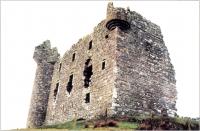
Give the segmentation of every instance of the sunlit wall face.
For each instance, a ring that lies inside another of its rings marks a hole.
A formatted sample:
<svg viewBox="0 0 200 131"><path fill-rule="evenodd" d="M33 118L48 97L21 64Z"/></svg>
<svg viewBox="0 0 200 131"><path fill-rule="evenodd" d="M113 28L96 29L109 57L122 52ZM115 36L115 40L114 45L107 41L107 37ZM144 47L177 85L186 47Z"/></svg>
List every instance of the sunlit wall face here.
<svg viewBox="0 0 200 131"><path fill-rule="evenodd" d="M8 2L2 1L1 24L2 29L1 32L1 72L1 113L2 129L24 128L26 124L31 95L36 68L36 64L32 57L33 57L34 47L38 45L45 40L49 39L52 43L52 47L57 47L59 52L61 55L82 37L92 32L93 28L102 20L106 17L106 12L107 2L102 2L98 1L92 2L66 2L62 1L36 2L18 2ZM169 51L172 64L173 63L176 73L178 97L177 104L178 114L181 116L186 116L195 117L199 116L199 37L199 11L198 2L174 2L168 1L164 2L152 1L149 2L143 1L114 2L114 6L122 7L126 8L128 5L132 11L136 11L141 14L146 18L159 25L161 28L165 43Z"/></svg>

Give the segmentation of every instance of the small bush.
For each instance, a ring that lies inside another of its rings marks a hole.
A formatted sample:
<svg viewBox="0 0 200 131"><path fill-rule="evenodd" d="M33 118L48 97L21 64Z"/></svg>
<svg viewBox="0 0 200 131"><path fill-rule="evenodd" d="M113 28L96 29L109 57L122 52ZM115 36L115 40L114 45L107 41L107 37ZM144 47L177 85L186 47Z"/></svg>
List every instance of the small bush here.
<svg viewBox="0 0 200 131"><path fill-rule="evenodd" d="M105 126L105 122L101 121L97 121L96 123L95 121L94 128L103 127Z"/></svg>
<svg viewBox="0 0 200 131"><path fill-rule="evenodd" d="M118 127L118 125L116 121L112 120L111 120L107 122L107 125L110 127Z"/></svg>
<svg viewBox="0 0 200 131"><path fill-rule="evenodd" d="M118 127L117 122L118 121L110 120L101 120L97 121L94 125L94 128L103 127Z"/></svg>
<svg viewBox="0 0 200 131"><path fill-rule="evenodd" d="M89 128L89 125L87 124L85 124L84 128Z"/></svg>

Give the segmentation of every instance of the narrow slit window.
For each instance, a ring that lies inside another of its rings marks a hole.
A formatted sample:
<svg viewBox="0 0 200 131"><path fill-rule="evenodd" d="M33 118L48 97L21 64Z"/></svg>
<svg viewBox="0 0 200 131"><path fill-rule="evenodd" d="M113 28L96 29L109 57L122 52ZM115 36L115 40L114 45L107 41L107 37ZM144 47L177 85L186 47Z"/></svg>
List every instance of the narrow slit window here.
<svg viewBox="0 0 200 131"><path fill-rule="evenodd" d="M145 42L145 48L146 46L145 50L147 51L151 51L152 50L152 46L151 43L147 42Z"/></svg>
<svg viewBox="0 0 200 131"><path fill-rule="evenodd" d="M105 61L103 61L102 64L102 70L106 69L105 68Z"/></svg>
<svg viewBox="0 0 200 131"><path fill-rule="evenodd" d="M58 91L59 83L56 83L56 88L54 90L54 99L55 101Z"/></svg>
<svg viewBox="0 0 200 131"><path fill-rule="evenodd" d="M61 71L62 63L60 63L59 69L59 73Z"/></svg>
<svg viewBox="0 0 200 131"><path fill-rule="evenodd" d="M89 44L89 49L88 47L89 51L92 47L92 41L90 41Z"/></svg>
<svg viewBox="0 0 200 131"><path fill-rule="evenodd" d="M85 103L90 103L90 93L88 93L86 94Z"/></svg>
<svg viewBox="0 0 200 131"><path fill-rule="evenodd" d="M72 57L72 61L76 60L75 59L75 54L76 56L75 52Z"/></svg>
<svg viewBox="0 0 200 131"><path fill-rule="evenodd" d="M69 80L67 86L67 92L70 94L72 90L73 86L72 82L73 84L73 75L74 74L70 75Z"/></svg>

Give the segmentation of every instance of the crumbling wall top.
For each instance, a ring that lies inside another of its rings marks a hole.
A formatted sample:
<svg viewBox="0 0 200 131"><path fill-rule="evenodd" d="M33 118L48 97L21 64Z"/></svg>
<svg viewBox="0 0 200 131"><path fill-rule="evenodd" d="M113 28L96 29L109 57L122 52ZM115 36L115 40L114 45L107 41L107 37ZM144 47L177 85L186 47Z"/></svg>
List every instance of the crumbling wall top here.
<svg viewBox="0 0 200 131"><path fill-rule="evenodd" d="M156 37L160 39L164 38L163 37L161 33L160 27L154 23L148 20L138 13L134 11L130 11L129 7L127 7L127 9L122 8L118 7L114 7L112 2L109 2L107 7L106 22L107 23L106 26L109 30L111 30L117 26L123 30L129 29L131 25L134 26L135 26L144 31L155 36Z"/></svg>
<svg viewBox="0 0 200 131"><path fill-rule="evenodd" d="M113 3L111 2L109 2L107 8L107 14L106 18L108 21L112 19L118 19L122 20L127 21L127 14L130 10L127 9L126 11L124 8L119 8L121 7L114 8Z"/></svg>
<svg viewBox="0 0 200 131"><path fill-rule="evenodd" d="M44 62L48 63L55 64L58 59L59 59L60 55L58 52L57 48L55 47L51 49L51 45L49 40L44 41L42 44L41 44L35 47L34 55L33 56L34 60L38 63L46 63Z"/></svg>

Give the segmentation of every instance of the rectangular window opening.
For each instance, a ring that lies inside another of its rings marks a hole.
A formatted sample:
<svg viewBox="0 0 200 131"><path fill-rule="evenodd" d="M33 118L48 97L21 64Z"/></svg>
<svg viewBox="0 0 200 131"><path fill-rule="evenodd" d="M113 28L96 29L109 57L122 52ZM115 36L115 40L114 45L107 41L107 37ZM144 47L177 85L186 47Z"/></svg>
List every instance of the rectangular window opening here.
<svg viewBox="0 0 200 131"><path fill-rule="evenodd" d="M87 88L90 86L91 78L92 74L93 76L93 71L91 70L93 70L91 62L91 59L87 59L85 63L84 72L83 70L84 80L84 87Z"/></svg>
<svg viewBox="0 0 200 131"><path fill-rule="evenodd" d="M59 83L56 83L56 88L54 90L54 99L55 101L58 91Z"/></svg>
<svg viewBox="0 0 200 131"><path fill-rule="evenodd" d="M76 60L75 59L75 52L72 57L72 61Z"/></svg>
<svg viewBox="0 0 200 131"><path fill-rule="evenodd" d="M85 88L89 87L91 81L91 77L93 74L92 69L92 65L90 65L90 66L85 68L84 73L85 79L84 80L84 84Z"/></svg>
<svg viewBox="0 0 200 131"><path fill-rule="evenodd" d="M59 69L59 73L60 72L62 65L62 63L60 63Z"/></svg>
<svg viewBox="0 0 200 131"><path fill-rule="evenodd" d="M90 93L88 93L86 94L85 103L90 103Z"/></svg>
<svg viewBox="0 0 200 131"><path fill-rule="evenodd" d="M69 80L67 86L67 92L70 94L72 90L73 86L72 81L73 83L73 75L74 74L70 75Z"/></svg>
<svg viewBox="0 0 200 131"><path fill-rule="evenodd" d="M89 51L92 47L92 41L90 41L89 44L89 49L88 47Z"/></svg>
<svg viewBox="0 0 200 131"><path fill-rule="evenodd" d="M105 68L105 61L103 61L102 64L102 70L106 69Z"/></svg>

